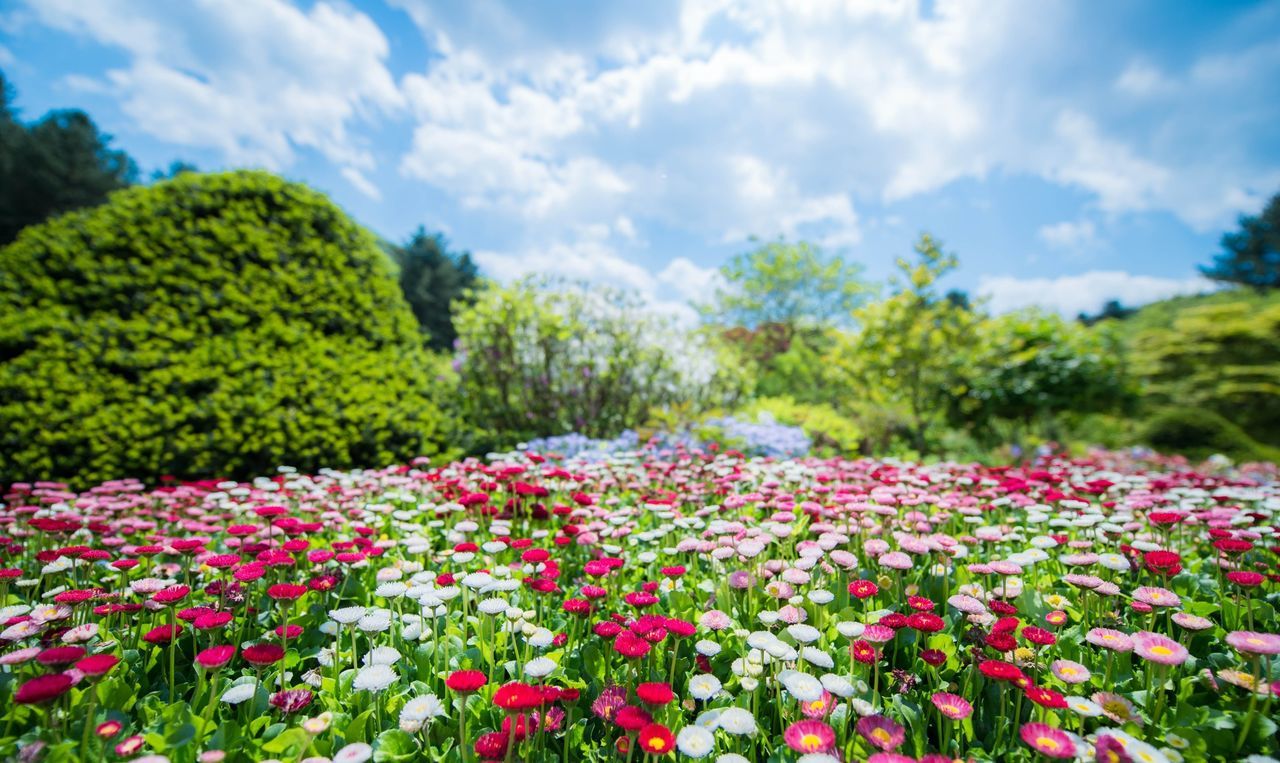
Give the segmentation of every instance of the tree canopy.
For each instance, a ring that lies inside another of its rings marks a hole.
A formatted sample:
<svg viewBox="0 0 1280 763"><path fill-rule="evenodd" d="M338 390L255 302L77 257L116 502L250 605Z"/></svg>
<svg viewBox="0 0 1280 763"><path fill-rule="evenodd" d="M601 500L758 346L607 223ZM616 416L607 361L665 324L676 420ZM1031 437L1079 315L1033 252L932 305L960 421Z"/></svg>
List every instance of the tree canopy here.
<svg viewBox="0 0 1280 763"><path fill-rule="evenodd" d="M468 252L452 252L442 234L429 234L421 226L403 246L391 246L391 254L400 267L398 278L402 292L426 338L426 345L435 350L451 350L457 335L452 319L452 314L470 300L469 292L478 282L478 269Z"/></svg>
<svg viewBox="0 0 1280 763"><path fill-rule="evenodd" d="M1201 267L1202 273L1209 278L1221 282L1251 287L1258 290L1268 290L1280 288L1280 192L1271 198L1260 215L1239 217L1239 231L1225 233L1221 242L1223 251L1216 256L1212 265Z"/></svg>

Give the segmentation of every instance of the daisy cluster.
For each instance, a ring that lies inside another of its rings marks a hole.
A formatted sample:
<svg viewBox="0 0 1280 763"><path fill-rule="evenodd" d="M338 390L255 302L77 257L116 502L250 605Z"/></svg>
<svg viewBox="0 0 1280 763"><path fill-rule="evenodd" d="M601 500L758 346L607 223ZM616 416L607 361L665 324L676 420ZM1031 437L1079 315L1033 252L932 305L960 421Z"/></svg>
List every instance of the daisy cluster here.
<svg viewBox="0 0 1280 763"><path fill-rule="evenodd" d="M11 484L0 512L0 756L24 760L199 761L657 761L676 757L730 763L753 761L996 761L1044 759L1121 762L1273 760L1277 747L1273 702L1280 691L1277 538L1280 485L1225 468L1203 473L1149 454L1045 455L1019 466L802 458L781 459L666 448L552 459L530 448L492 459L306 475L290 470L248 482L109 482L79 494L54 483Z"/></svg>

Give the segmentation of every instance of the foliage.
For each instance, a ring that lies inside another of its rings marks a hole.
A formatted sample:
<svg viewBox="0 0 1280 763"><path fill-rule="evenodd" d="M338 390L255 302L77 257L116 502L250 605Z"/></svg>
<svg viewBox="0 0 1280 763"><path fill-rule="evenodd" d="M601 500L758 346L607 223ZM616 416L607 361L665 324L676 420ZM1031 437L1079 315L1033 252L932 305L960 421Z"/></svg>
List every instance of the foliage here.
<svg viewBox="0 0 1280 763"><path fill-rule="evenodd" d="M457 334L452 321L453 312L466 303L468 291L477 286L478 270L469 253L448 251L448 243L442 234L427 234L424 228L419 228L405 245L391 247L392 256L399 265L399 281L402 292L427 339L427 346L435 350L451 350Z"/></svg>
<svg viewBox="0 0 1280 763"><path fill-rule="evenodd" d="M814 245L804 241L793 243L780 240L762 244L751 251L735 257L719 271L725 283L717 290L711 303L701 307L708 321L724 326L754 328L775 324L782 327L785 339L802 327L818 327L845 322L851 311L865 299L868 288L861 278L861 267L837 257L827 257Z"/></svg>
<svg viewBox="0 0 1280 763"><path fill-rule="evenodd" d="M0 73L0 247L12 241L21 229L63 212L101 204L110 192L131 184L138 174L133 162L125 152L109 148L110 137L100 133L91 119L80 110L53 111L35 124L24 125L17 121L11 107L11 91Z"/></svg>
<svg viewBox="0 0 1280 763"><path fill-rule="evenodd" d="M912 445L920 452L927 452L929 432L940 420L953 398L964 391L964 372L975 343L975 328L981 316L937 294L935 282L958 264L955 256L943 252L939 243L930 234L923 234L915 247L918 258L914 263L901 258L896 262L900 272L889 296L854 311L859 329L845 341L836 359L852 387L873 403L901 407L910 423Z"/></svg>
<svg viewBox="0 0 1280 763"><path fill-rule="evenodd" d="M800 427L811 442L810 453L822 456L849 456L861 452L863 447L863 431L858 422L827 404L799 402L792 397L760 397L744 407L743 411L747 416L757 418L763 414L767 414L780 424Z"/></svg>
<svg viewBox="0 0 1280 763"><path fill-rule="evenodd" d="M952 402L952 423L976 422L980 425L998 419L1013 420L1028 429L1036 420L1117 409L1127 404L1133 395L1126 375L1119 337L1105 325L1091 329L1036 310L991 317L976 324L977 342L966 380L966 391Z"/></svg>
<svg viewBox="0 0 1280 763"><path fill-rule="evenodd" d="M1280 288L1280 193L1276 193L1269 201L1261 214L1257 216L1240 216L1239 221L1240 230L1224 234L1220 244L1224 251L1216 255L1212 265L1200 268L1204 275L1216 281L1251 287L1259 291Z"/></svg>
<svg viewBox="0 0 1280 763"><path fill-rule="evenodd" d="M1118 320L1124 320L1137 313L1137 309L1123 306L1120 301L1112 299L1106 302L1101 310L1095 315L1090 315L1082 312L1076 317L1079 322L1087 326L1091 326L1105 321Z"/></svg>
<svg viewBox="0 0 1280 763"><path fill-rule="evenodd" d="M1203 459L1215 454L1222 454L1239 461L1264 460L1280 463L1280 449L1258 443L1239 427L1222 416L1210 410L1178 407L1161 410L1151 417L1144 428L1143 437L1146 443L1155 448Z"/></svg>
<svg viewBox="0 0 1280 763"><path fill-rule="evenodd" d="M106 205L65 215L24 231L0 256L0 473L27 478L61 478L89 481L128 475L230 476L253 474L285 462L303 469L381 463L434 452L443 432L430 398L426 360L387 261L372 237L320 194L263 172L239 172L215 175L185 174L160 184L117 192Z"/></svg>
<svg viewBox="0 0 1280 763"><path fill-rule="evenodd" d="M1184 308L1167 315L1168 321L1162 325L1148 318L1139 330L1129 334L1129 348L1135 373L1145 382L1145 395L1149 404L1209 409L1239 424L1254 437L1275 444L1280 443L1280 297L1273 295L1264 298L1237 290L1206 300L1183 302ZM1145 309L1135 320L1144 318Z"/></svg>
<svg viewBox="0 0 1280 763"><path fill-rule="evenodd" d="M684 404L698 412L735 399L745 382L730 365L718 363L719 348L706 336L679 331L670 321L645 309L634 295L609 289L527 279L508 287L491 287L475 295L474 301L454 317L459 336L459 371L468 420L475 426L493 431L506 444L542 435L577 431L591 437L611 436L645 422L653 409Z"/></svg>

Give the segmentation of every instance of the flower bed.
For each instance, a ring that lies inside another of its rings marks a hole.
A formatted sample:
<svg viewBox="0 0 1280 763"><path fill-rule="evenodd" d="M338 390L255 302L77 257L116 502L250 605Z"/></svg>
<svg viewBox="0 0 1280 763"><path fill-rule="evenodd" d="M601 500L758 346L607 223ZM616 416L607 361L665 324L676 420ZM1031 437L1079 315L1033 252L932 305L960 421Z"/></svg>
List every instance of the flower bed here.
<svg viewBox="0 0 1280 763"><path fill-rule="evenodd" d="M9 486L1 523L0 754L29 760L650 761L679 757L722 761L1131 760L1269 760L1277 749L1273 702L1280 689L1275 524L1280 488L1230 472L1208 474L1108 453L1077 460L1043 458L1030 467L926 466L871 460L766 460L668 450L615 459L550 461L534 454L452 464L306 476L290 472L246 484L204 482L148 488L132 480L107 483L77 496L52 483Z"/></svg>

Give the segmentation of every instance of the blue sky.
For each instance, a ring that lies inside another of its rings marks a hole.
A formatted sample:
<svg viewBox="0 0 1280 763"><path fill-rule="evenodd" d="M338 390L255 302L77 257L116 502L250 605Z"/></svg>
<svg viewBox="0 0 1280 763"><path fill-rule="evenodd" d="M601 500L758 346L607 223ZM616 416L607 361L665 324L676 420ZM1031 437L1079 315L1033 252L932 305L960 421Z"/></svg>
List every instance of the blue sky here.
<svg viewBox="0 0 1280 763"><path fill-rule="evenodd" d="M749 236L806 238L865 265L868 276L883 280L922 229L939 236L963 263L948 284L990 297L993 310L1035 304L1072 314L1116 297L1134 304L1205 287L1196 273L1240 212L1256 212L1280 182L1280 3L1012 0L740 2L655 0L639 3L384 0L380 2L0 0L0 65L18 90L17 104L27 120L59 107L82 107L149 171L181 158L204 169L261 166L319 187L380 235L400 241L419 225L444 232L498 280L537 270L631 286L671 311L714 288L716 266L749 246Z"/></svg>

